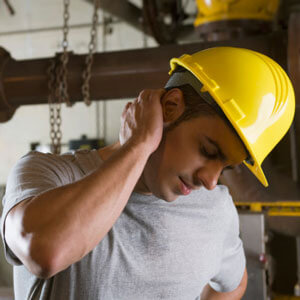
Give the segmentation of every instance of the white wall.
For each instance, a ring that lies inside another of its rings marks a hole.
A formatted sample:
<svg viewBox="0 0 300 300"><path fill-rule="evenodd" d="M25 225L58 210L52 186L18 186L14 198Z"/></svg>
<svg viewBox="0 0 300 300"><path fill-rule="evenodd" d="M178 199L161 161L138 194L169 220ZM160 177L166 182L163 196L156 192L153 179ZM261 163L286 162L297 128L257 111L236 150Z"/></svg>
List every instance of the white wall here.
<svg viewBox="0 0 300 300"><path fill-rule="evenodd" d="M8 50L14 59L28 59L40 57L51 57L56 52L61 51L62 31L57 28L63 24L62 14L63 10L62 0L10 0L16 11L16 16L10 16L3 2L0 3L0 46ZM49 144L49 110L47 105L21 106L10 121L5 123L0 123L0 155L1 159L0 178L0 185L5 183L10 169L21 156L28 152L30 143L36 141L45 144ZM129 100L114 100L100 106L95 102L89 107L77 102L72 108L62 107L62 127L63 137L62 142L66 143L71 139L77 139L84 133L93 139L101 129L97 128L96 113L99 108L106 113L106 124L101 124L106 130L104 137L109 144L118 138L119 118L125 103ZM77 53L87 53L90 36L90 26L92 15L92 5L83 0L72 0L70 6L70 25L82 25L78 28L70 28L69 40L70 44L69 49ZM116 22L112 25L113 33L105 38L106 51L121 49L140 48L144 46L143 34L121 22ZM103 51L103 43L102 26L99 26L98 37L98 52ZM155 42L151 39L147 40L149 46L154 46ZM103 16L100 12L100 22ZM65 146L62 150L68 150Z"/></svg>

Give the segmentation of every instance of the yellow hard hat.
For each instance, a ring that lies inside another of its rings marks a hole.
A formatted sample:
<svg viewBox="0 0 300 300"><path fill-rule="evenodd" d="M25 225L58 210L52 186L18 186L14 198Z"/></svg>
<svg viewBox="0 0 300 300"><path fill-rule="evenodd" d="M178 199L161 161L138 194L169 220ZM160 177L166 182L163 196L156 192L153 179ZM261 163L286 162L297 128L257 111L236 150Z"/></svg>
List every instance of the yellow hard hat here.
<svg viewBox="0 0 300 300"><path fill-rule="evenodd" d="M179 58L172 58L170 62L171 67L170 76L178 65L191 72L202 84L201 93L207 92L217 104L233 127L246 147L251 158L243 162L265 187L269 185L261 168L262 162L287 132L292 122L295 111L295 99L293 87L286 73L277 63L267 56L251 50L231 47L217 47L204 50L191 55L184 54Z"/></svg>
<svg viewBox="0 0 300 300"><path fill-rule="evenodd" d="M223 20L242 19L256 19L270 21L273 19L278 9L279 4L279 0L196 0L198 8L198 14L194 24L196 26L203 25L201 24L205 23Z"/></svg>

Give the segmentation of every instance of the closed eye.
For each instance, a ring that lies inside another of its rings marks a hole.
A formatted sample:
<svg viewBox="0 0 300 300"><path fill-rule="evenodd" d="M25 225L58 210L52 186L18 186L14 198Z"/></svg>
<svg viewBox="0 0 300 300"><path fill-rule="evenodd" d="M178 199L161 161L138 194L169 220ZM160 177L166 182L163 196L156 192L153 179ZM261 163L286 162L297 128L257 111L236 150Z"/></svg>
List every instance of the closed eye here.
<svg viewBox="0 0 300 300"><path fill-rule="evenodd" d="M200 152L203 156L207 158L207 159L214 160L219 158L219 153L216 151L211 151L213 152L208 151L206 147L202 146L200 148Z"/></svg>

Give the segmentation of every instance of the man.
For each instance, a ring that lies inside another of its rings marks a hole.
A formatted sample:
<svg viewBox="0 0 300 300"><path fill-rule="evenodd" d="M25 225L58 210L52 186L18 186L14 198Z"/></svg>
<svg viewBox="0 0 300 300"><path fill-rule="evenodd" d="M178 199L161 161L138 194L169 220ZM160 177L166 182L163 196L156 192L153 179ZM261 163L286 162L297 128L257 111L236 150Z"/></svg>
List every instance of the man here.
<svg viewBox="0 0 300 300"><path fill-rule="evenodd" d="M78 151L73 154L56 155L33 152L23 157L16 165L8 178L1 229L7 258L14 266L15 299L204 299L241 299L247 284L247 275L243 248L239 235L238 216L231 198L226 188L217 184L222 171L244 162L263 183L267 184L260 166L263 159L286 132L291 123L295 104L292 87L285 73L276 63L261 55L250 50L224 47L210 49L171 60L173 73L164 90L143 90L136 100L127 104L122 115L119 142L97 151ZM259 116L263 108L263 119Z"/></svg>

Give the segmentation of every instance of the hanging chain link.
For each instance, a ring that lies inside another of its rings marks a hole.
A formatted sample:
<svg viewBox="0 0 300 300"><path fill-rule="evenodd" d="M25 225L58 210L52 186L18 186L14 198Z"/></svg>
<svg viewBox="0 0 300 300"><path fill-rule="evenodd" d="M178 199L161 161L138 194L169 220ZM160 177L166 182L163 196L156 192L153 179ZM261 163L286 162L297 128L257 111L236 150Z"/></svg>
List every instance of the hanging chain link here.
<svg viewBox="0 0 300 300"><path fill-rule="evenodd" d="M60 154L61 150L61 143L62 133L60 128L61 124L61 103L60 103L56 101L57 97L56 80L56 62L54 58L52 61L51 59L51 64L48 70L48 74L49 78L48 83L49 94L48 98L50 117L50 128L51 148L51 152L55 154Z"/></svg>
<svg viewBox="0 0 300 300"><path fill-rule="evenodd" d="M50 117L50 128L51 148L51 152L55 154L60 154L61 150L61 142L62 136L61 125L62 121L61 116L61 104L65 102L68 107L72 105L70 101L68 93L67 78L67 64L69 59L67 50L68 46L68 42L67 38L69 30L68 24L69 18L69 0L64 0L64 11L63 16L64 20L63 31L63 52L55 57L51 62L48 72L49 79L48 84L49 94L48 98Z"/></svg>
<svg viewBox="0 0 300 300"><path fill-rule="evenodd" d="M68 42L67 38L69 30L68 24L69 18L69 4L70 4L69 0L64 0L64 11L63 18L64 16L63 37L63 44L62 42L63 49L63 53L59 56L60 62L60 66L58 75L59 77L58 85L59 83L60 102L62 103L66 103L68 107L69 106L73 106L72 105L69 98L67 80L67 64L69 59L69 55L67 51L68 46Z"/></svg>
<svg viewBox="0 0 300 300"><path fill-rule="evenodd" d="M93 55L95 51L96 45L96 40L98 21L98 16L99 0L94 0L94 9L92 25L91 32L91 39L88 47L89 53L87 54L85 62L86 66L85 70L83 72L83 82L82 89L83 99L85 103L88 107L91 103L90 94L90 87L91 69L93 62Z"/></svg>

